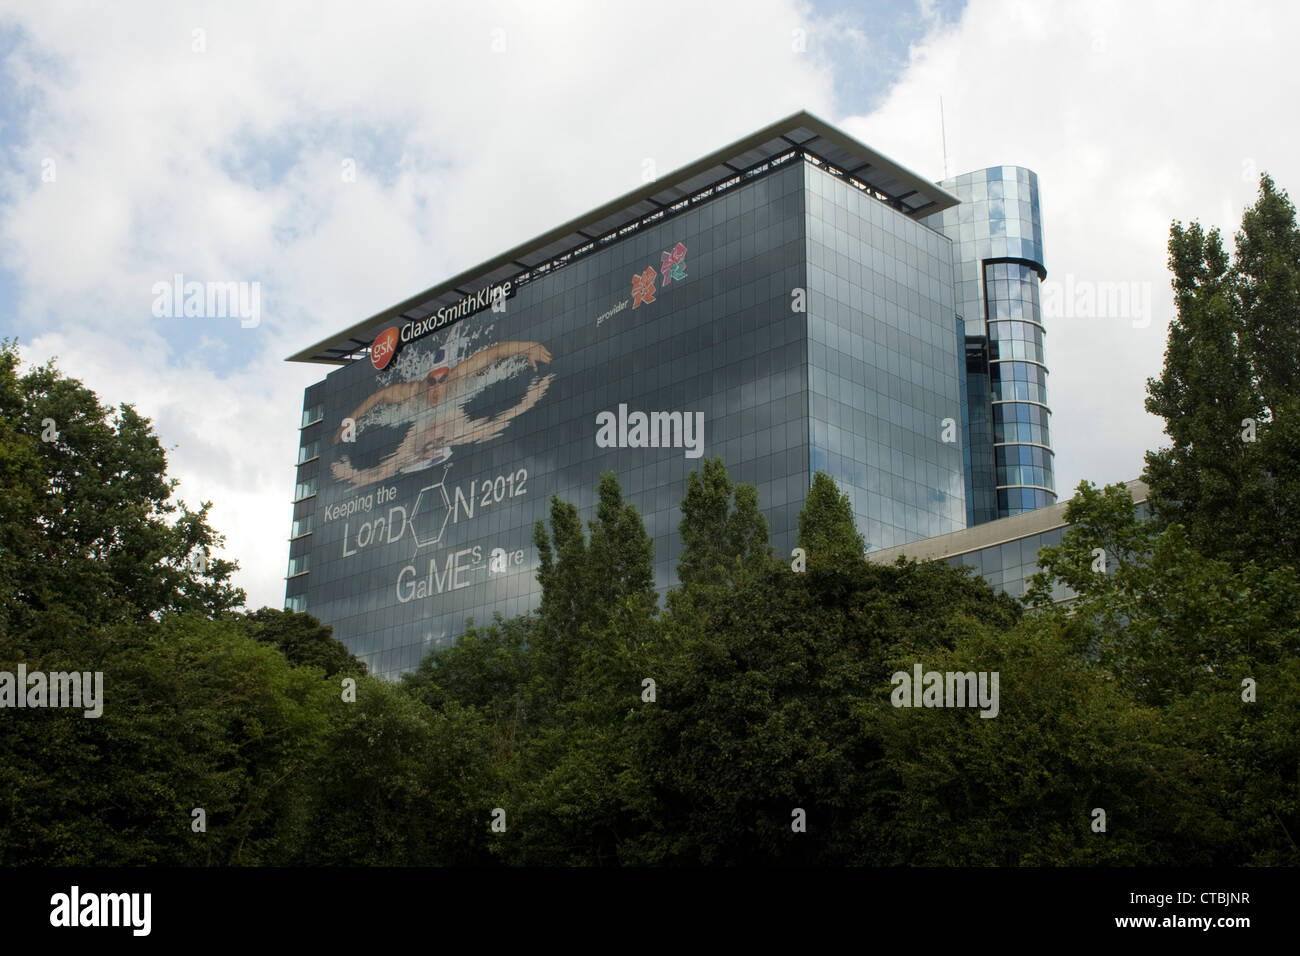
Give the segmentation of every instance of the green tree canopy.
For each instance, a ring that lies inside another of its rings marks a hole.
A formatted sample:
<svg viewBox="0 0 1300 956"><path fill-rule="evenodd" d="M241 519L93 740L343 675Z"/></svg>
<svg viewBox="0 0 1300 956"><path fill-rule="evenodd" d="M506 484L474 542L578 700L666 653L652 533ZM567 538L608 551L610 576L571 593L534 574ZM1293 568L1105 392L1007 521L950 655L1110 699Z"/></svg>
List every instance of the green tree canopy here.
<svg viewBox="0 0 1300 956"><path fill-rule="evenodd" d="M248 636L254 640L274 646L295 666L314 667L323 670L328 677L338 674L356 676L366 673L366 667L348 651L345 645L333 638L333 630L309 614L265 607L237 618Z"/></svg>
<svg viewBox="0 0 1300 956"><path fill-rule="evenodd" d="M809 568L844 568L861 562L865 551L865 543L857 528L848 496L841 493L830 476L822 472L816 472L805 505L799 515L799 546L807 551Z"/></svg>
<svg viewBox="0 0 1300 956"><path fill-rule="evenodd" d="M1245 213L1232 259L1225 253L1218 231L1174 222L1170 234L1169 259L1177 316L1171 323L1161 377L1148 380L1147 411L1163 418L1171 446L1147 454L1145 473L1157 521L1182 524L1197 551L1238 564L1253 560L1267 565L1300 563L1300 379L1296 358L1300 340L1300 236L1290 198L1264 175L1256 204Z"/></svg>
<svg viewBox="0 0 1300 956"><path fill-rule="evenodd" d="M4 559L0 561L0 587L5 588L5 620L23 630L44 612L56 611L58 630L73 620L86 624L140 619L170 612L218 613L242 604L245 594L229 582L236 565L211 554L223 541L207 523L208 501L195 513L171 498L178 482L166 478L166 456L148 421L127 404L111 413L86 386L61 374L51 362L18 375L19 355L15 343L0 346L0 440L5 450L0 489L6 507Z"/></svg>
<svg viewBox="0 0 1300 956"><path fill-rule="evenodd" d="M552 496L550 533L541 521L535 526L534 541L539 553L538 580L543 592L533 636L539 655L539 673L556 702L579 695L582 687L581 664L584 654L617 631L628 646L638 641L642 623L650 621L658 607L653 575L653 544L635 507L624 501L616 475L608 473L601 475L595 521L588 522L592 538L587 542L576 507Z"/></svg>
<svg viewBox="0 0 1300 956"><path fill-rule="evenodd" d="M669 601L679 616L686 614L688 607L703 611L746 576L764 572L773 559L766 518L759 508L756 487L749 483L733 484L721 459L716 457L704 461L702 469L690 472L681 506L682 518L679 524L682 552L678 565L678 586L670 594Z"/></svg>
<svg viewBox="0 0 1300 956"><path fill-rule="evenodd" d="M1125 487L1118 485L1099 490L1084 481L1066 511L1071 524L1059 546L1042 549L1029 600L1040 608L1031 619L1036 632L1055 632L1074 654L1139 707L1154 712L1162 748L1176 746L1187 789L1175 797L1164 817L1149 819L1152 837L1170 862L1275 865L1300 859L1293 836L1300 828L1300 713L1295 706L1300 680L1300 578L1292 567L1263 567L1251 561L1240 567L1195 551L1183 527L1139 520ZM1065 582L1080 595L1068 605L1049 607L1051 583ZM1160 835L1160 818L1171 823L1182 814L1192 827ZM1106 573L1093 570L1094 548L1106 549Z"/></svg>

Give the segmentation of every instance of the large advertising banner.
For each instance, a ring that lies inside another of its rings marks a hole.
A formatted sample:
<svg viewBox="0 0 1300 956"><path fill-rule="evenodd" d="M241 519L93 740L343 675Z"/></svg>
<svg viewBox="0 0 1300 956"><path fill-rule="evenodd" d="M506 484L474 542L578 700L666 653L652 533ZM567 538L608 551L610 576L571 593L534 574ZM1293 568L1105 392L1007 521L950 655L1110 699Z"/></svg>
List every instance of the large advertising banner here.
<svg viewBox="0 0 1300 956"><path fill-rule="evenodd" d="M417 642L439 644L456 638L467 615L485 623L504 597L525 597L535 586L534 522L546 519L558 469L586 458L588 483L594 490L597 474L591 465L612 442L601 437L630 432L624 407L622 428L597 429L604 406L592 370L562 354L561 339L577 352L635 329L664 295L687 283L687 246L678 240L656 257L658 261L608 277L609 291L565 315L539 307L536 283L513 289L510 282L488 289L424 319L396 324L375 336L369 358L331 374L324 399L327 434L323 435L308 607L329 620L354 653L364 657ZM682 415L664 425L664 446L682 448ZM564 403L565 422L541 415L549 403ZM704 438L693 417L687 423L686 442ZM602 387L615 398L626 383Z"/></svg>

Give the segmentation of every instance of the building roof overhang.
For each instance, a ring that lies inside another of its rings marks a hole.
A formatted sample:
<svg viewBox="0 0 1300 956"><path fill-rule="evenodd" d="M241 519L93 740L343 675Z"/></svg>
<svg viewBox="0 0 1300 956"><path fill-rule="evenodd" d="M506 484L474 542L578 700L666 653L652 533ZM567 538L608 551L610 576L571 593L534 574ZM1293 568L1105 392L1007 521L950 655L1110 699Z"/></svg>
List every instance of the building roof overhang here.
<svg viewBox="0 0 1300 956"><path fill-rule="evenodd" d="M536 270L549 271L556 260L620 238L648 216L667 212L689 200L711 198L711 192L790 153L802 151L815 157L835 173L911 218L925 217L960 203L958 197L873 150L812 114L801 111L759 130L680 169L652 181L616 199L394 305L290 356L287 361L341 365L349 363L368 347L377 333L394 322L425 318L479 290Z"/></svg>

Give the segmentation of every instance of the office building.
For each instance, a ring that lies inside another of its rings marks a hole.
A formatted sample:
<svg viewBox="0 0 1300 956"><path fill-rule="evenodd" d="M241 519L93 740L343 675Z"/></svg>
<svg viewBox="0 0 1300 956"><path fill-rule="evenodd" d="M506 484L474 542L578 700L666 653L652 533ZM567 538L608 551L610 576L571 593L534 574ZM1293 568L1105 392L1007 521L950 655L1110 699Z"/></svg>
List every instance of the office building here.
<svg viewBox="0 0 1300 956"><path fill-rule="evenodd" d="M706 457L721 456L734 480L756 484L778 554L796 546L798 516L814 471L826 471L847 495L870 550L938 536L1054 501L1037 285L1044 271L1036 176L1018 167L996 167L936 185L807 113L798 113L447 280L290 357L336 367L305 392L285 605L319 616L372 670L390 677L415 666L429 649L457 638L467 621L525 613L539 602L532 532L555 494L592 518L600 473L613 470L654 540L656 585L669 588L680 553L677 528L687 476Z"/></svg>

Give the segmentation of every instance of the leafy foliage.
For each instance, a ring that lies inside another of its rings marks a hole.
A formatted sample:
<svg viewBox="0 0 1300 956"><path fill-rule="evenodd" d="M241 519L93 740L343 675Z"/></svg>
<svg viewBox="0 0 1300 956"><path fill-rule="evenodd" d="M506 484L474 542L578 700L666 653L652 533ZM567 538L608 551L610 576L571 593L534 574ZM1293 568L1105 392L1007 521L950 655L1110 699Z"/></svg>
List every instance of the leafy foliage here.
<svg viewBox="0 0 1300 956"><path fill-rule="evenodd" d="M1162 376L1148 381L1147 410L1163 418L1172 446L1147 453L1145 475L1159 522L1184 524L1192 547L1238 565L1252 560L1264 565L1300 564L1300 474L1294 465L1300 456L1300 378L1296 358L1300 344L1300 233L1290 199L1264 174L1255 206L1246 211L1236 239L1236 254L1230 261L1217 230L1204 231L1199 224L1172 225L1168 253L1178 317L1171 323Z"/></svg>
<svg viewBox="0 0 1300 956"><path fill-rule="evenodd" d="M318 668L328 676L339 674L356 677L365 674L365 668L347 649L343 644L332 637L332 630L308 614L265 607L237 618L248 636L256 641L276 647L290 663L296 666Z"/></svg>

